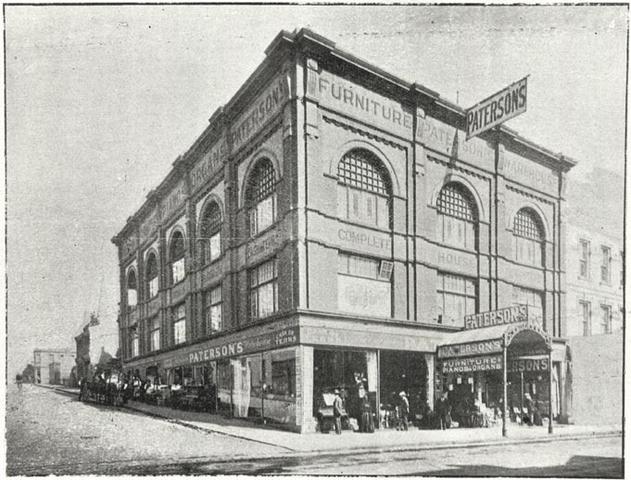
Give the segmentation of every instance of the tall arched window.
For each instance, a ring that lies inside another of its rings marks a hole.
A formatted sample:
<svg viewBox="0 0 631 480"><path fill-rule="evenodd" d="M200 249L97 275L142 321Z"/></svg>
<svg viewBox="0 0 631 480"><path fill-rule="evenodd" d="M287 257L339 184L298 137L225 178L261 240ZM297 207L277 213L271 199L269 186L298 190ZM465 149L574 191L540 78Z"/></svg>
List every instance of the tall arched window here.
<svg viewBox="0 0 631 480"><path fill-rule="evenodd" d="M445 185L441 190L438 198L437 205L438 212L437 233L439 241L446 244L471 250L475 250L476 246L476 238L477 214L476 208L470 193L458 183L452 182Z"/></svg>
<svg viewBox="0 0 631 480"><path fill-rule="evenodd" d="M154 297L158 294L159 284L159 274L157 258L155 253L151 252L148 256L146 266L146 272L147 286L148 298L150 299Z"/></svg>
<svg viewBox="0 0 631 480"><path fill-rule="evenodd" d="M254 236L266 229L274 223L277 215L276 185L274 168L271 162L267 157L259 160L250 175L246 189L246 206L248 210L250 235Z"/></svg>
<svg viewBox="0 0 631 480"><path fill-rule="evenodd" d="M353 149L345 154L338 164L338 189L337 193L338 205L338 216L351 221L384 228L390 228L390 200L392 194L390 180L380 160L370 151L363 149Z"/></svg>
<svg viewBox="0 0 631 480"><path fill-rule="evenodd" d="M538 216L531 208L522 208L517 213L514 219L513 232L514 236L515 256L516 261L522 263L535 266L542 266L544 258L543 250L544 246L544 229Z"/></svg>
<svg viewBox="0 0 631 480"><path fill-rule="evenodd" d="M185 261L184 257L185 253L185 244L184 237L181 231L176 230L172 236L169 251L169 258L171 266L171 270L172 284L176 284L185 278Z"/></svg>
<svg viewBox="0 0 631 480"><path fill-rule="evenodd" d="M222 218L220 206L216 201L211 201L205 208L201 217L200 232L200 250L202 257L202 264L205 265L217 259L221 254L221 238Z"/></svg>
<svg viewBox="0 0 631 480"><path fill-rule="evenodd" d="M128 272L127 277L127 307L135 307L137 304L137 279L135 269L131 268Z"/></svg>

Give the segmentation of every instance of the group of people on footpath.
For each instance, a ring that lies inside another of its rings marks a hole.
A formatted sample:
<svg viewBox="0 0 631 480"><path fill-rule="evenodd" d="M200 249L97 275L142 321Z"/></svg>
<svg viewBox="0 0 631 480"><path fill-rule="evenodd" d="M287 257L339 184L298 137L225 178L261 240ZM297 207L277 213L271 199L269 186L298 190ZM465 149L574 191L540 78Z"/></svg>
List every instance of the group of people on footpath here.
<svg viewBox="0 0 631 480"><path fill-rule="evenodd" d="M360 404L361 408L360 413L358 430L361 432L374 433L375 429L375 421L372 406L368 395L364 394L360 399ZM399 399L397 403L396 410L395 426L396 430L408 431L409 427L410 404L406 393L402 390L399 394ZM333 408L334 424L336 434L342 434L342 418L347 415L343 400L340 394L340 390L336 388L334 392Z"/></svg>

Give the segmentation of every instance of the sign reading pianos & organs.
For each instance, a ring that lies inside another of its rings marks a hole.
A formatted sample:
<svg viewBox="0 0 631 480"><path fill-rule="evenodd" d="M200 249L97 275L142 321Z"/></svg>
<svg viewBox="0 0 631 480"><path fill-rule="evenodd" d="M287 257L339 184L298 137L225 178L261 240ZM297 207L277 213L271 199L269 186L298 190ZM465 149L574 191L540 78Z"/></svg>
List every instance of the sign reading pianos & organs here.
<svg viewBox="0 0 631 480"><path fill-rule="evenodd" d="M491 327L499 325L507 325L522 322L527 322L529 318L528 305L516 305L496 310L475 314L465 316L464 321L466 330L488 327Z"/></svg>
<svg viewBox="0 0 631 480"><path fill-rule="evenodd" d="M528 75L520 80L512 84L478 103L472 107L466 110L466 138L467 140L484 132L526 111L527 105L527 83Z"/></svg>

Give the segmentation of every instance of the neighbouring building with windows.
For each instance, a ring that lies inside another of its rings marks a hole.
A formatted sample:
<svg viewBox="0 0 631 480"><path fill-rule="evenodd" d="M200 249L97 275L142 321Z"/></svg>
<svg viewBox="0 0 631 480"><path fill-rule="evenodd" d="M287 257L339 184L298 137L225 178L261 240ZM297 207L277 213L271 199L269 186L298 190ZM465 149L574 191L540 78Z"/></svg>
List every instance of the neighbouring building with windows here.
<svg viewBox="0 0 631 480"><path fill-rule="evenodd" d="M349 415L356 412L360 404L352 398L359 384L374 406L390 404L402 389L409 394L412 413L430 405L442 390L475 387L489 404L498 401L492 382L480 383L481 372L443 376L436 360L437 347L464 327L464 316L524 303L552 340L557 399L562 400L565 369L566 306L563 249L566 174L575 163L530 141L504 126L466 141L464 110L417 83L408 83L337 48L334 43L306 29L293 33L281 32L267 48L265 60L228 103L213 114L206 129L186 153L176 159L170 172L113 239L119 251L121 296L120 345L124 367L167 383L211 383L217 390L217 408L237 416L263 417L303 432L315 430L320 407L335 387L347 395Z"/></svg>
<svg viewBox="0 0 631 480"><path fill-rule="evenodd" d="M622 330L624 326L623 296L624 286L623 213L623 179L621 175L598 168L591 177L597 180L586 182L571 182L569 186L569 197L571 207L568 211L568 221L566 231L566 240L567 336L584 336L614 333ZM591 207L598 205L598 210Z"/></svg>
<svg viewBox="0 0 631 480"><path fill-rule="evenodd" d="M75 358L76 354L70 349L36 349L34 352L34 365L35 383L57 385L68 384L72 369L75 365Z"/></svg>

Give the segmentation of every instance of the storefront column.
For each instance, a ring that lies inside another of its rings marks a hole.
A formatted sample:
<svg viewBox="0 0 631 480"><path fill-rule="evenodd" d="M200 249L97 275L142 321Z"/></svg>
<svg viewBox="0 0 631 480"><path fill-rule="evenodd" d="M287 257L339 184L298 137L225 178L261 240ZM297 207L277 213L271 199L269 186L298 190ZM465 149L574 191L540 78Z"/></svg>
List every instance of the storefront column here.
<svg viewBox="0 0 631 480"><path fill-rule="evenodd" d="M553 433L553 394L552 396L553 390L553 376L552 353L552 349L551 347L548 354L549 374L549 422L548 433L551 434Z"/></svg>
<svg viewBox="0 0 631 480"><path fill-rule="evenodd" d="M503 365L502 369L503 373L503 387L502 408L503 412L502 419L502 436L507 437L507 425L509 410L508 412L507 389L507 348L504 343L503 350Z"/></svg>
<svg viewBox="0 0 631 480"><path fill-rule="evenodd" d="M426 400L429 406L430 411L434 411L434 407L435 401L434 397L435 393L435 384L434 380L435 372L435 358L434 354L424 354L424 358L426 365L427 372L426 385Z"/></svg>
<svg viewBox="0 0 631 480"><path fill-rule="evenodd" d="M296 389L297 393L296 400L296 423L302 433L316 432L316 421L313 416L313 347L309 346L301 345L298 350L296 358Z"/></svg>

